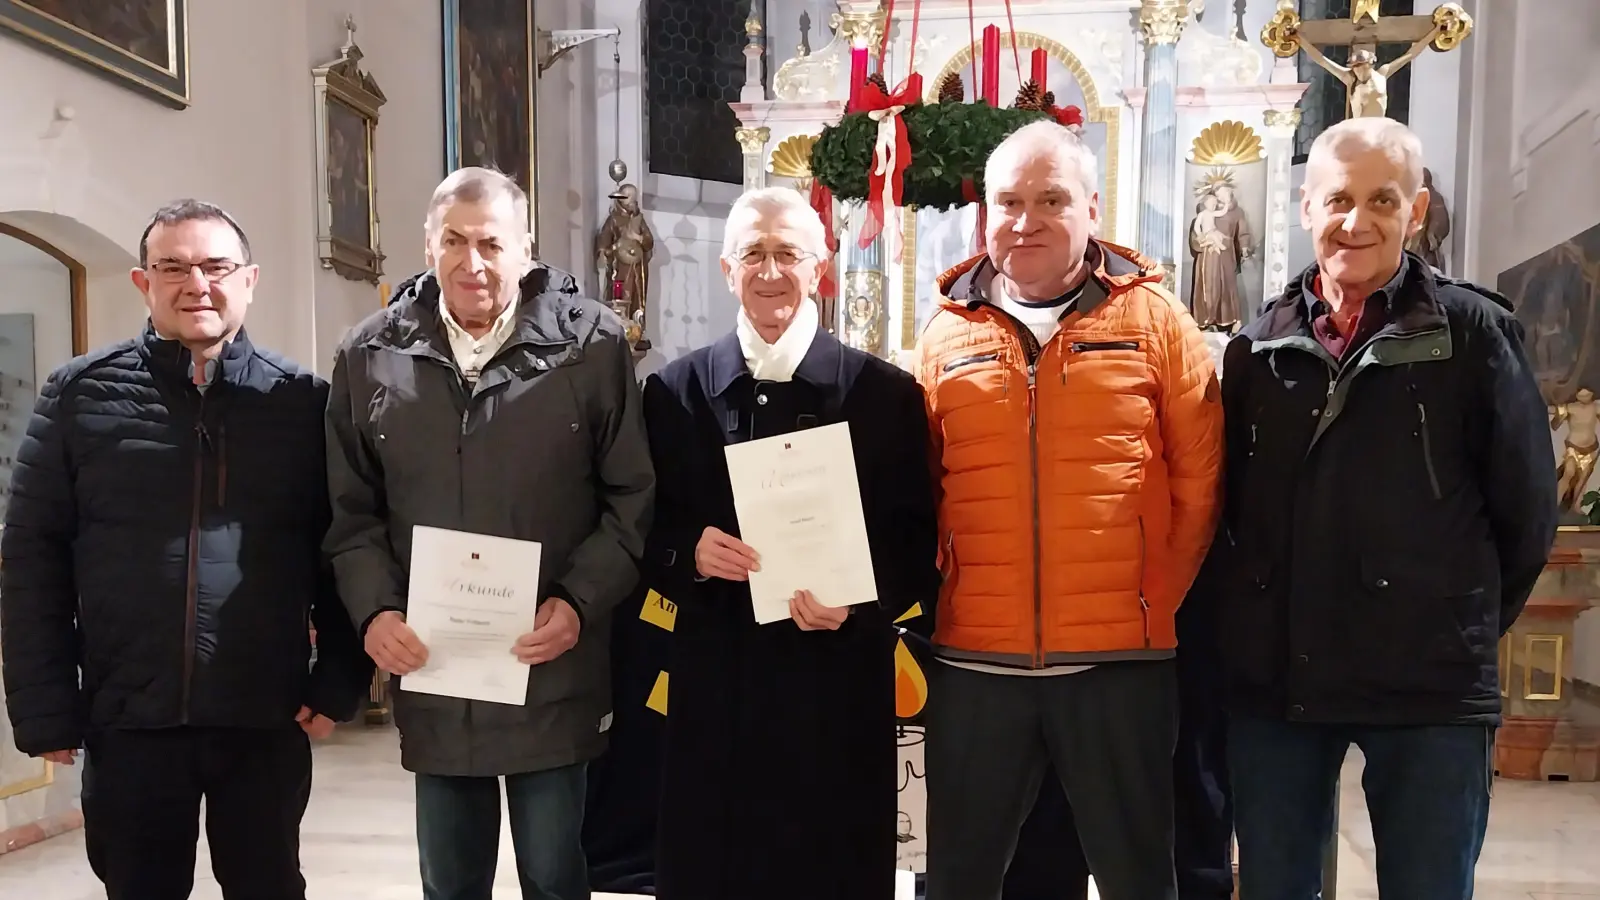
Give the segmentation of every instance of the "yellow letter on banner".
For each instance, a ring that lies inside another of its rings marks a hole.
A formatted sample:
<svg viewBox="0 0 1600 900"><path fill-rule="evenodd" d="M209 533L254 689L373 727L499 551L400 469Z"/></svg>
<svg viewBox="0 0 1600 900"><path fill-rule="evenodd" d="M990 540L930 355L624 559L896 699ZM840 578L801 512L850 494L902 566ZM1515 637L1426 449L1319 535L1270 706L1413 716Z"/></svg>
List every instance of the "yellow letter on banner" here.
<svg viewBox="0 0 1600 900"><path fill-rule="evenodd" d="M655 625L669 632L674 631L677 612L677 606L654 590L650 590L641 610L640 618L644 621Z"/></svg>

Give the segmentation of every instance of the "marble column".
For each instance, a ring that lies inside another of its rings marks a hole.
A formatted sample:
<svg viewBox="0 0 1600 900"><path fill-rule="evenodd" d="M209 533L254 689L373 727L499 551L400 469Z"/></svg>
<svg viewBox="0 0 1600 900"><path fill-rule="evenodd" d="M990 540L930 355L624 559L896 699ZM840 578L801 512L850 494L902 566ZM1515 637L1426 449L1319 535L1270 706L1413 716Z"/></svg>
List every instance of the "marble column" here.
<svg viewBox="0 0 1600 900"><path fill-rule="evenodd" d="M767 183L765 161L765 148L771 136L771 129L765 125L758 127L741 127L735 130L735 136L739 143L743 154L743 189L747 191L765 187Z"/></svg>
<svg viewBox="0 0 1600 900"><path fill-rule="evenodd" d="M1177 77L1177 44L1189 12L1187 0L1142 0L1139 21L1146 48L1144 82L1147 91L1142 116L1141 144L1139 242L1139 251L1164 266L1168 288L1172 286L1174 262L1175 180L1179 160L1175 100Z"/></svg>
<svg viewBox="0 0 1600 900"><path fill-rule="evenodd" d="M1293 139L1301 120L1301 111L1297 106L1284 109L1270 109L1264 112L1264 122L1268 138L1266 152L1269 167L1264 266L1265 270L1264 296L1269 299L1282 293L1291 274L1288 270L1288 233L1296 224L1297 214L1291 193L1291 165L1293 154Z"/></svg>

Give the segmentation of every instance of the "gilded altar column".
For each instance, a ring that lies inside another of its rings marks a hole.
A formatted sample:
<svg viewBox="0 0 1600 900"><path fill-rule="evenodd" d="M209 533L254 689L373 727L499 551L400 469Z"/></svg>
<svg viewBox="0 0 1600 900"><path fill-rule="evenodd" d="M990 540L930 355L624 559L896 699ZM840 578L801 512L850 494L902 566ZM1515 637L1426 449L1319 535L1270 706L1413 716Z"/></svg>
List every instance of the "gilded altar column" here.
<svg viewBox="0 0 1600 900"><path fill-rule="evenodd" d="M888 358L887 338L889 322L886 293L887 279L883 266L882 235L872 240L866 248L860 248L857 242L865 215L865 208L856 204L850 211L851 222L845 233L850 242L848 266L843 277L835 314L837 331L846 345L881 358Z"/></svg>
<svg viewBox="0 0 1600 900"><path fill-rule="evenodd" d="M1139 21L1146 47L1144 73L1146 93L1142 117L1141 141L1139 247L1143 254L1160 263L1166 270L1166 282L1170 288L1174 269L1175 179L1178 157L1175 98L1177 79L1176 46L1188 15L1188 0L1142 0Z"/></svg>
<svg viewBox="0 0 1600 900"><path fill-rule="evenodd" d="M741 127L735 130L735 136L739 143L743 154L743 188L747 191L766 187L765 148L771 133L770 128L766 126L758 127Z"/></svg>
<svg viewBox="0 0 1600 900"><path fill-rule="evenodd" d="M1284 109L1270 109L1264 112L1264 124L1268 136L1267 157L1269 166L1264 269L1265 273L1264 297L1270 299L1282 293L1289 277L1288 264L1288 235L1295 222L1296 210L1291 195L1291 165L1293 154L1293 139L1301 120L1301 111L1297 106Z"/></svg>

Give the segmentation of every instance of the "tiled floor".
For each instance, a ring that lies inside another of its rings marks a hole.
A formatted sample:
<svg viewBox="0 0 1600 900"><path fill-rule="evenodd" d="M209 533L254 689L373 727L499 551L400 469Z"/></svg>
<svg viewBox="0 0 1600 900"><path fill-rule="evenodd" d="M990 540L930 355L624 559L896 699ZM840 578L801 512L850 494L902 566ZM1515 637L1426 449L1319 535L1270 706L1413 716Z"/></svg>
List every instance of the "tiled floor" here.
<svg viewBox="0 0 1600 900"><path fill-rule="evenodd" d="M304 827L302 858L312 900L417 900L418 888L410 778L398 767L398 746L391 732L353 728L341 731L317 751L316 786ZM1478 871L1478 900L1573 900L1600 897L1600 784L1539 784L1499 781L1488 839ZM81 830L11 854L0 855L0 897L33 900L88 900L105 895L84 862ZM1354 753L1347 767L1342 806L1338 900L1370 900L1375 897L1372 838L1359 791L1360 759ZM501 840L501 864L496 897L514 900L519 895L510 863L510 840ZM202 843L195 899L220 898Z"/></svg>

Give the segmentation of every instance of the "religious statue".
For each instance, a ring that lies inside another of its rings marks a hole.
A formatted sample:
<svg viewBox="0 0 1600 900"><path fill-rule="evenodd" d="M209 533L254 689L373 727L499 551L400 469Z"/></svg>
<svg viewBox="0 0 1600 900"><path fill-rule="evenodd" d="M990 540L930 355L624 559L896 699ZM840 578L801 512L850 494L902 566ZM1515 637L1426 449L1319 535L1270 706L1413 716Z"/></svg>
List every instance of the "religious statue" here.
<svg viewBox="0 0 1600 900"><path fill-rule="evenodd" d="M1241 300L1237 276L1244 260L1254 255L1253 239L1243 211L1238 208L1231 175L1224 170L1217 170L1196 189L1199 199L1194 220L1189 231L1189 249L1193 264L1193 271L1190 306L1194 318L1201 329L1231 333L1240 321Z"/></svg>
<svg viewBox="0 0 1600 900"><path fill-rule="evenodd" d="M1436 270L1444 271L1443 254L1451 226L1446 200L1435 186L1431 169L1423 168L1423 186L1429 193L1428 205L1423 225L1406 239L1406 249L1416 254Z"/></svg>
<svg viewBox="0 0 1600 900"><path fill-rule="evenodd" d="M1302 39L1300 45L1306 55L1345 84L1348 90L1346 118L1386 116L1388 101L1387 80L1423 52L1439 32L1438 25L1428 35L1412 44L1406 52L1394 60L1382 66L1377 65L1375 52L1365 47L1354 49L1349 56L1349 66L1342 66L1326 57L1315 45Z"/></svg>
<svg viewBox="0 0 1600 900"><path fill-rule="evenodd" d="M1582 502L1600 454L1600 418L1597 414L1595 393L1588 388L1578 388L1573 401L1550 408L1552 430L1559 429L1564 423L1569 430L1557 468L1559 508L1563 514L1572 513L1583 514Z"/></svg>
<svg viewBox="0 0 1600 900"><path fill-rule="evenodd" d="M613 205L596 238L596 252L601 284L613 309L624 321L629 342L636 352L648 351L651 345L644 333L650 261L653 257L654 239L639 206L637 186L623 183L611 196Z"/></svg>
<svg viewBox="0 0 1600 900"><path fill-rule="evenodd" d="M1474 22L1457 3L1443 3L1429 16L1380 16L1378 0L1356 0L1349 21L1325 20L1301 21L1292 0L1279 0L1279 8L1262 32L1262 40L1277 56L1287 58L1300 51L1343 83L1347 89L1346 117L1386 117L1388 106L1388 79L1421 54L1430 44L1439 51L1450 51L1470 34ZM1380 66L1375 52L1379 43L1409 43L1409 49L1398 58ZM1318 46L1348 45L1348 66L1332 62Z"/></svg>

